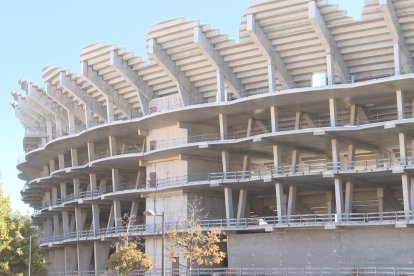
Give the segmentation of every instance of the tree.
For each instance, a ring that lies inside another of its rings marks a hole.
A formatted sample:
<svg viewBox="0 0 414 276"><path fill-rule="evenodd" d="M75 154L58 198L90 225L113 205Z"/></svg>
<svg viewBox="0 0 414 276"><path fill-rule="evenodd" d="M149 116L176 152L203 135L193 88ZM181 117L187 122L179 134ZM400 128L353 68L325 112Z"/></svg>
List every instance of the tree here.
<svg viewBox="0 0 414 276"><path fill-rule="evenodd" d="M221 228L213 228L209 231L203 231L199 221L203 218L203 210L201 207L200 199L196 197L192 202L188 204L188 218L186 224L181 226L179 230L170 230L167 235L170 241L171 252L170 257L174 262L180 250L183 254L184 258L187 260L187 264L186 268L187 274L191 275L192 268L196 264L202 266L210 266L216 264L218 264L223 261L226 255L219 247L219 243L223 241L221 237Z"/></svg>
<svg viewBox="0 0 414 276"><path fill-rule="evenodd" d="M127 225L127 230L126 235L122 237L120 241L120 245L118 251L111 255L107 263L107 267L112 271L119 273L123 276L127 276L129 272L136 270L143 270L147 272L151 270L153 266L153 262L149 255L145 254L139 249L137 245L137 241L131 238L129 232L129 221L130 219L126 214L121 221L123 224ZM134 220L136 218L131 218Z"/></svg>
<svg viewBox="0 0 414 276"><path fill-rule="evenodd" d="M37 243L38 229L32 226L31 223L30 217L26 216L22 216L19 212L13 212L10 206L10 199L4 196L1 182L0 184L0 275L27 275L28 271L30 239L31 236L31 275L38 276L47 274L46 269L46 263L42 252Z"/></svg>

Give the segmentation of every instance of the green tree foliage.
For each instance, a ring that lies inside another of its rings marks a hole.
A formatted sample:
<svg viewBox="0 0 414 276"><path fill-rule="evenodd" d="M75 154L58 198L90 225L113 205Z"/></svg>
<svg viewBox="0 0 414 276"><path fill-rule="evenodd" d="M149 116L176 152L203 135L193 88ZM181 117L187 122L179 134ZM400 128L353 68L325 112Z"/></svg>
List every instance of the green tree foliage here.
<svg viewBox="0 0 414 276"><path fill-rule="evenodd" d="M32 238L32 245L31 252L32 256L31 261L31 275L36 276L46 275L46 264L42 253L37 244L38 228L32 227L30 218L17 212L13 212L10 206L10 199L4 196L1 182L0 185L0 276L6 275L10 276L17 275L27 275L28 271L29 257L30 235Z"/></svg>
<svg viewBox="0 0 414 276"><path fill-rule="evenodd" d="M142 252L138 249L136 244L131 242L132 243L125 243L121 245L118 251L111 255L107 263L108 268L112 271L117 272L124 276L128 275L128 273L136 270L140 270L149 271L153 268L153 263L150 257L146 254Z"/></svg>

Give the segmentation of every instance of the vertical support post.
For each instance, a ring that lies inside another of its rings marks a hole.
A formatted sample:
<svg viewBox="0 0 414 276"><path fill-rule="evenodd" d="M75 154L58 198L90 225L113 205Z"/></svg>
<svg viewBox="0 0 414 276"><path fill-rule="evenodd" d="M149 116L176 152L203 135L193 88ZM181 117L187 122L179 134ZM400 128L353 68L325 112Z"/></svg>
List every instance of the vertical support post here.
<svg viewBox="0 0 414 276"><path fill-rule="evenodd" d="M63 170L65 166L64 161L64 154L58 154L58 164L60 171L62 168Z"/></svg>
<svg viewBox="0 0 414 276"><path fill-rule="evenodd" d="M76 133L76 129L75 116L72 112L68 111L68 130L70 135L74 134Z"/></svg>
<svg viewBox="0 0 414 276"><path fill-rule="evenodd" d="M239 195L238 205L237 214L237 219L240 219L245 217L247 196L247 190L245 189L241 189Z"/></svg>
<svg viewBox="0 0 414 276"><path fill-rule="evenodd" d="M246 137L250 137L252 132L253 119L251 118L248 119L246 134Z"/></svg>
<svg viewBox="0 0 414 276"><path fill-rule="evenodd" d="M116 192L117 191L119 186L122 183L119 183L119 169L112 168L112 183L113 187L112 187L114 192Z"/></svg>
<svg viewBox="0 0 414 276"><path fill-rule="evenodd" d="M227 151L222 151L222 164L223 172L225 173L230 171L229 153L228 151Z"/></svg>
<svg viewBox="0 0 414 276"><path fill-rule="evenodd" d="M303 114L301 113L303 112L297 111L295 115L295 130L299 130L301 127L302 116Z"/></svg>
<svg viewBox="0 0 414 276"><path fill-rule="evenodd" d="M230 226L230 220L234 218L233 211L233 204L232 189L229 187L224 187L225 205L225 209L226 215L227 225Z"/></svg>
<svg viewBox="0 0 414 276"><path fill-rule="evenodd" d="M279 127L279 109L277 107L273 106L271 106L270 109L271 122L271 126L272 132L278 132L280 128Z"/></svg>
<svg viewBox="0 0 414 276"><path fill-rule="evenodd" d="M75 148L71 148L71 156L72 166L77 166L78 164L78 158L77 149Z"/></svg>
<svg viewBox="0 0 414 276"><path fill-rule="evenodd" d="M80 191L80 182L79 178L75 178L77 177L73 178L73 188L75 197L79 195Z"/></svg>
<svg viewBox="0 0 414 276"><path fill-rule="evenodd" d="M394 40L393 44L394 56L394 74L397 75L395 76L400 75L401 67L400 50L400 44L398 40Z"/></svg>
<svg viewBox="0 0 414 276"><path fill-rule="evenodd" d="M396 90L397 107L398 119L399 120L401 120L405 118L404 101L404 94L402 90Z"/></svg>
<svg viewBox="0 0 414 276"><path fill-rule="evenodd" d="M283 184L278 182L276 184L275 182L276 198L277 211L278 219L278 223L282 223L284 222L285 210L285 206L283 188Z"/></svg>
<svg viewBox="0 0 414 276"><path fill-rule="evenodd" d="M93 229L96 236L99 232L100 228L100 220L99 216L100 212L99 207L97 203L92 203L92 217Z"/></svg>
<svg viewBox="0 0 414 276"><path fill-rule="evenodd" d="M343 193L343 187L341 179L337 178L334 179L335 190L335 194L336 210L337 220L339 223L342 219L342 216L344 208Z"/></svg>
<svg viewBox="0 0 414 276"><path fill-rule="evenodd" d="M62 120L61 119L59 116L55 116L56 133L57 137L59 137L63 136Z"/></svg>
<svg viewBox="0 0 414 276"><path fill-rule="evenodd" d="M91 106L87 104L86 103L84 107L85 115L86 127L87 129L94 126L94 120Z"/></svg>
<svg viewBox="0 0 414 276"><path fill-rule="evenodd" d="M331 52L327 52L326 54L327 72L328 85L334 85L335 83L335 71L333 59L333 56Z"/></svg>
<svg viewBox="0 0 414 276"><path fill-rule="evenodd" d="M294 185L290 185L289 188L288 201L287 212L287 216L289 217L293 215L294 215L296 207L297 193L297 187Z"/></svg>
<svg viewBox="0 0 414 276"><path fill-rule="evenodd" d="M407 143L406 135L404 132L400 132L399 134L399 138L400 156L400 165L402 166L406 166L407 164Z"/></svg>
<svg viewBox="0 0 414 276"><path fill-rule="evenodd" d="M75 216L76 228L76 232L80 233L81 232L85 229L83 229L84 224L83 226L82 209L79 207L75 207Z"/></svg>
<svg viewBox="0 0 414 276"><path fill-rule="evenodd" d="M53 159L51 160L49 160L49 169L50 173L54 172L55 170L55 160Z"/></svg>
<svg viewBox="0 0 414 276"><path fill-rule="evenodd" d="M115 227L117 228L122 226L122 222L121 205L120 200L115 200L113 201L114 213L114 219ZM117 230L116 231L117 233Z"/></svg>
<svg viewBox="0 0 414 276"><path fill-rule="evenodd" d="M224 114L220 113L219 116L220 134L220 139L223 140L227 138L228 131L227 126L227 116Z"/></svg>
<svg viewBox="0 0 414 276"><path fill-rule="evenodd" d="M332 192L326 192L325 197L326 195L327 208L327 212L329 215L332 214L332 209L333 211L332 205L333 205L332 203L333 199Z"/></svg>
<svg viewBox="0 0 414 276"><path fill-rule="evenodd" d="M66 199L67 193L66 187L66 183L65 182L61 182L60 184L59 182L60 188L60 192L61 198L62 200Z"/></svg>
<svg viewBox="0 0 414 276"><path fill-rule="evenodd" d="M69 216L68 211L63 210L62 212L62 216L63 232L64 236L66 236L70 234L69 221Z"/></svg>
<svg viewBox="0 0 414 276"><path fill-rule="evenodd" d="M383 211L384 213L384 189L382 188L377 188L377 194L379 209L378 207L378 212L382 213Z"/></svg>
<svg viewBox="0 0 414 276"><path fill-rule="evenodd" d="M52 141L53 139L53 126L51 121L47 120L46 121L46 129L47 139L48 141Z"/></svg>
<svg viewBox="0 0 414 276"><path fill-rule="evenodd" d="M354 144L350 144L349 143L347 152L348 158L348 160L347 169L351 170L354 169L355 161L355 148Z"/></svg>
<svg viewBox="0 0 414 276"><path fill-rule="evenodd" d="M346 181L345 194L345 213L347 214L352 213L353 191L353 182L349 180Z"/></svg>
<svg viewBox="0 0 414 276"><path fill-rule="evenodd" d="M340 154L339 141L336 139L331 139L332 151L332 160L333 166L332 166L335 171L340 169Z"/></svg>
<svg viewBox="0 0 414 276"><path fill-rule="evenodd" d="M276 174L278 174L282 173L281 167L282 165L281 154L281 150L279 145L273 145L273 151L274 169Z"/></svg>
<svg viewBox="0 0 414 276"><path fill-rule="evenodd" d="M113 156L117 155L117 141L116 137L111 135L110 137L109 135L109 144L110 156Z"/></svg>
<svg viewBox="0 0 414 276"><path fill-rule="evenodd" d="M357 109L355 104L351 104L350 109L350 120L349 124L352 126L354 126L356 123L356 113Z"/></svg>
<svg viewBox="0 0 414 276"><path fill-rule="evenodd" d="M276 90L275 75L275 67L272 61L272 59L268 59L267 62L268 80L268 86L269 92L273 92ZM290 85L288 84L287 84L288 86Z"/></svg>
<svg viewBox="0 0 414 276"><path fill-rule="evenodd" d="M95 275L101 275L103 271L107 270L106 269L106 263L108 260L110 249L110 243L105 243L101 241L94 241L94 255L95 271Z"/></svg>
<svg viewBox="0 0 414 276"><path fill-rule="evenodd" d="M402 183L403 199L403 203L405 215L406 219L410 219L410 215L409 214L412 209L411 202L411 185L409 176L406 174L402 174Z"/></svg>
<svg viewBox="0 0 414 276"><path fill-rule="evenodd" d="M227 97L224 84L224 79L223 75L220 70L221 69L216 69L216 73L217 89L217 102L225 102L227 101Z"/></svg>
<svg viewBox="0 0 414 276"><path fill-rule="evenodd" d="M107 112L107 121L108 123L112 123L114 120L114 106L112 101L107 97L106 96Z"/></svg>
<svg viewBox="0 0 414 276"><path fill-rule="evenodd" d="M336 127L337 125L337 106L336 99L332 98L330 98L329 101L330 119L330 126L332 127Z"/></svg>
<svg viewBox="0 0 414 276"><path fill-rule="evenodd" d="M297 149L293 149L292 152L292 158L291 163L292 169L291 173L296 173L298 171L299 157L299 151Z"/></svg>
<svg viewBox="0 0 414 276"><path fill-rule="evenodd" d="M93 162L91 161L95 160L95 154L94 143L92 142L88 142L87 144L88 154L88 158L89 162Z"/></svg>
<svg viewBox="0 0 414 276"><path fill-rule="evenodd" d="M93 192L98 190L97 183L97 178L95 173L92 173L88 176L90 176L90 191Z"/></svg>
<svg viewBox="0 0 414 276"><path fill-rule="evenodd" d="M243 157L243 160L242 171L250 171L251 159L249 155L245 154Z"/></svg>

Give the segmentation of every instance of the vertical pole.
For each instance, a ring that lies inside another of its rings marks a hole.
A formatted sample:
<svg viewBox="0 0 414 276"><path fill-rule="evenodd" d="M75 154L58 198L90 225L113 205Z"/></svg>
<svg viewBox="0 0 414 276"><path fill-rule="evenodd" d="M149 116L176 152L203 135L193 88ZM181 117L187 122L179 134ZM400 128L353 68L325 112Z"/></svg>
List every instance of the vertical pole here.
<svg viewBox="0 0 414 276"><path fill-rule="evenodd" d="M162 262L161 266L162 264L161 270L162 268L162 276L165 276L165 223L165 214L163 210L162 215Z"/></svg>
<svg viewBox="0 0 414 276"><path fill-rule="evenodd" d="M31 250L32 246L32 235L30 235L29 240L29 257L28 272L28 276L31 276L31 252L32 248Z"/></svg>

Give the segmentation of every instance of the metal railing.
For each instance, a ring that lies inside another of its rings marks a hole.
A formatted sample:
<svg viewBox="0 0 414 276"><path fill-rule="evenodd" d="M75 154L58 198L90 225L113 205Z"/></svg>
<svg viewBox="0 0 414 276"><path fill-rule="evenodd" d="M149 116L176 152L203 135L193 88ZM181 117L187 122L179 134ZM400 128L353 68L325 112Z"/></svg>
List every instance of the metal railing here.
<svg viewBox="0 0 414 276"><path fill-rule="evenodd" d="M406 211L397 211L393 212L352 213L339 214L326 213L322 214L301 214L286 216L268 216L233 219L217 219L201 220L198 222L203 229L207 230L216 227L220 227L225 231L234 230L241 231L267 227L276 228L303 227L322 227L328 224L332 224L340 226L396 224L398 222L403 222L409 224L414 224L414 211L404 212ZM87 230L79 232L73 232L63 235L58 235L40 238L40 244L70 241L82 239L96 239L105 236L116 236L125 234L138 235L144 235L142 234L152 235L161 233L162 226L159 224L150 224L112 227L93 230ZM188 221L173 221L165 223L165 230L175 230L179 231L189 228L190 226Z"/></svg>

